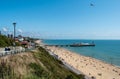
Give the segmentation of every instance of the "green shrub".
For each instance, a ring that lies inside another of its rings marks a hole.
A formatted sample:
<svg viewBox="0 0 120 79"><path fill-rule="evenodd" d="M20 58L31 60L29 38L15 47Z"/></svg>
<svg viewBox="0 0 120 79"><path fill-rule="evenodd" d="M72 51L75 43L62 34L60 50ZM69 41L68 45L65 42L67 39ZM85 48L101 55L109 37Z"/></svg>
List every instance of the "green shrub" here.
<svg viewBox="0 0 120 79"><path fill-rule="evenodd" d="M13 44L14 40L3 35L0 35L0 47L13 46ZM16 42L16 46L20 46L20 44Z"/></svg>

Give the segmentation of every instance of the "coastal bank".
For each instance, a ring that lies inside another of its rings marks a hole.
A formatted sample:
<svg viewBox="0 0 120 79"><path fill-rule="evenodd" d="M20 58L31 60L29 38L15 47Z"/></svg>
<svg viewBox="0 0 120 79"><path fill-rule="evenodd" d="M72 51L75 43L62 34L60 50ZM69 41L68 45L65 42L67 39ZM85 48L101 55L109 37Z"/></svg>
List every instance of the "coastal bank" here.
<svg viewBox="0 0 120 79"><path fill-rule="evenodd" d="M78 75L66 68L62 62L56 59L50 55L49 54L44 48L40 47L37 48L37 49L29 51L30 52L25 52L9 55L3 56L5 57L0 57L0 79L84 79L84 75L80 74Z"/></svg>

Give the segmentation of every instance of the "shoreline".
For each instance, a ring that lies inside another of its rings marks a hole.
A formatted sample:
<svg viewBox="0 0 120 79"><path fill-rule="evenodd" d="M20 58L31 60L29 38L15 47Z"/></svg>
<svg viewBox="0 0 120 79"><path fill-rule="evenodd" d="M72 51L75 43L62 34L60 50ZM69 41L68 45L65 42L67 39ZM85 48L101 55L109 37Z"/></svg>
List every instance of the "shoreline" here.
<svg viewBox="0 0 120 79"><path fill-rule="evenodd" d="M86 56L81 55L74 52L71 52L71 51L64 48L56 47L52 46L54 47L51 47L47 46L47 50L48 49L53 53L59 57L60 59L74 67L75 69L79 70L79 71L84 73L84 75L85 75L92 78L93 77L97 79L120 79L120 67L113 65L110 64L101 60L96 59L92 57Z"/></svg>
<svg viewBox="0 0 120 79"><path fill-rule="evenodd" d="M89 57L99 61L105 63L106 64L110 64L112 66L114 66L120 69L120 66L118 65L112 64L111 63L104 60L102 60L95 58L91 56L80 55L82 54L75 52L74 52L68 49L64 48L61 49L64 49L73 53L75 53L81 56Z"/></svg>

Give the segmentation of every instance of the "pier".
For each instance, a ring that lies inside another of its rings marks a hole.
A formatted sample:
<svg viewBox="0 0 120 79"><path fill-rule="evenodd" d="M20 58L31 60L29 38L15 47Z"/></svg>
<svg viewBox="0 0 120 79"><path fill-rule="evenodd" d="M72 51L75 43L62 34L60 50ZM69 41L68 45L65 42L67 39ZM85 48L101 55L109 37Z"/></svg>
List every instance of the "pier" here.
<svg viewBox="0 0 120 79"><path fill-rule="evenodd" d="M58 44L54 45L46 45L44 46L49 46L62 47L94 47L96 45L93 43L89 44L91 43L81 43L79 44L73 44L61 45L56 45Z"/></svg>

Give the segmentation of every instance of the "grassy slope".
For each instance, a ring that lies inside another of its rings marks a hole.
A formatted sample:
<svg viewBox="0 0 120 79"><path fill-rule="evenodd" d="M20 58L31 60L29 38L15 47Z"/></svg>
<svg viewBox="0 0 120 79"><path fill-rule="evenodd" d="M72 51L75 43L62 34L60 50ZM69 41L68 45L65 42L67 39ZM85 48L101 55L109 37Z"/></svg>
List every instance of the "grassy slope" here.
<svg viewBox="0 0 120 79"><path fill-rule="evenodd" d="M1 64L0 65L0 70L3 70L1 71L0 72L0 79L2 79L4 77L6 79L83 79L83 76L81 75L77 75L70 71L64 68L61 62L60 61L55 59L51 56L42 48L41 47L37 50L39 51L35 51L31 53L24 53L18 54L11 56L7 56L0 59Z"/></svg>

